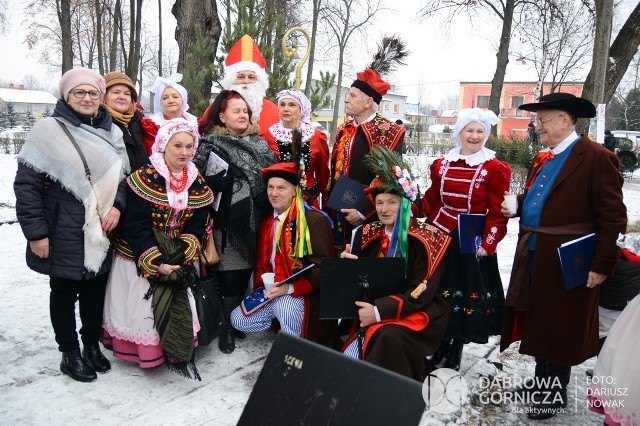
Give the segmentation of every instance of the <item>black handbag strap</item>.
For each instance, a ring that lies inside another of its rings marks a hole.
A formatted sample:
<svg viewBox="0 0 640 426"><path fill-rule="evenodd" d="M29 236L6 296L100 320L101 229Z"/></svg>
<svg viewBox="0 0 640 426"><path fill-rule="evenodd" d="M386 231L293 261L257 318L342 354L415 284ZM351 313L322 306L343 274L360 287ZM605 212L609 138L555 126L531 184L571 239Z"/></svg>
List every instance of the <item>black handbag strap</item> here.
<svg viewBox="0 0 640 426"><path fill-rule="evenodd" d="M82 151L77 143L75 139L68 129L65 124L57 120L56 120L68 137L77 151L82 161L85 170L85 174L91 185L92 185L91 174L88 164L84 155Z"/></svg>
<svg viewBox="0 0 640 426"><path fill-rule="evenodd" d="M82 151L77 143L75 139L68 129L65 124L57 120L56 120L70 140L77 151L82 161L85 171L85 175L96 198L96 211L99 219L102 223L102 218L99 207L97 201L98 197L95 195L95 190L93 187L91 176L91 172L85 157Z"/></svg>

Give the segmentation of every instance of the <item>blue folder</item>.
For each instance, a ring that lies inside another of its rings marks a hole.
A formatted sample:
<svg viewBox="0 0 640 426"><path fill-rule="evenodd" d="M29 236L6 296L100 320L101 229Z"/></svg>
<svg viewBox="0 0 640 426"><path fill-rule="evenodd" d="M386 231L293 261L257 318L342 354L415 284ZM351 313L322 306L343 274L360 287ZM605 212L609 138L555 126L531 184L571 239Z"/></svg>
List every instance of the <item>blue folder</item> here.
<svg viewBox="0 0 640 426"><path fill-rule="evenodd" d="M367 185L361 183L344 175L341 175L336 182L331 191L327 204L328 207L338 212L342 209L355 209L365 199L366 195L364 191Z"/></svg>
<svg viewBox="0 0 640 426"><path fill-rule="evenodd" d="M566 290L569 290L587 283L588 276L595 253L596 241L596 235L593 233L580 238L572 240L561 245L557 248L559 256Z"/></svg>

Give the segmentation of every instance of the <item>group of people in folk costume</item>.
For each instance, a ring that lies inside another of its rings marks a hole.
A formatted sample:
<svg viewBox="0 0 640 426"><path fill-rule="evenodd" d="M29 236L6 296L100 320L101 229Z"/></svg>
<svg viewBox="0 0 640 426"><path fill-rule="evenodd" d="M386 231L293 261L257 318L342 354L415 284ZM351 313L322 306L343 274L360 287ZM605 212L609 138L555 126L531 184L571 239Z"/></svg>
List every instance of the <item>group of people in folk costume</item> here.
<svg viewBox="0 0 640 426"><path fill-rule="evenodd" d="M202 237L210 228L221 261L208 271L216 276L225 319L218 345L222 353L231 354L245 333L265 331L275 327L421 381L438 366L459 370L465 343L487 343L489 336L501 334L501 350L520 340L520 352L535 357L535 377L553 379L552 401L533 401L530 419L547 419L566 406L570 369L598 353L598 286L614 273L620 252L615 239L627 230L618 157L575 131L576 119L596 116L590 101L565 93L551 93L518 108L536 113L535 132L544 149L536 156L515 212L502 199L510 192L511 168L485 145L498 118L493 112L477 108L460 110L453 132L454 148L430 165L430 186L422 198L402 154L405 128L378 114L380 102L391 87L374 68L359 72L345 96L346 121L337 128L331 151L325 134L311 124L311 103L300 90L279 91L275 104L265 98L268 82L264 59L252 37L244 35L227 55L223 89L199 119L191 115L180 74L158 78L154 85L154 115L144 118L133 82L124 73L110 72L104 76L85 68L69 69L60 80L60 98L51 117L36 123L19 155L15 184L17 216L28 243L27 266L50 277L51 321L62 358L60 370L77 381L92 381L112 367L101 351L99 341L118 359L135 362L145 369L163 364L186 376L201 379L194 360L199 324L192 291L203 269L198 263ZM334 256L355 260L359 257L399 257L405 260L405 291L369 301L357 301L359 317L351 331L318 317L321 259ZM565 291L556 246L589 232L598 236L587 285ZM271 271L279 282L311 262L318 267L293 281L264 292L269 304L249 315L239 307L249 282L254 290L263 286L262 274ZM520 216L519 240L506 298L496 259L497 244L506 236L508 219ZM342 175L366 185L366 198L356 207L334 211L325 206L335 183ZM458 230L460 214L484 214L484 228L473 253L461 252ZM595 373L617 372L617 356L605 348ZM208 163L213 154L228 166L223 172L209 173ZM75 320L75 300L80 304L82 352L78 341ZM624 420L628 412L608 413L607 421ZM364 340L358 346L354 330L365 327Z"/></svg>

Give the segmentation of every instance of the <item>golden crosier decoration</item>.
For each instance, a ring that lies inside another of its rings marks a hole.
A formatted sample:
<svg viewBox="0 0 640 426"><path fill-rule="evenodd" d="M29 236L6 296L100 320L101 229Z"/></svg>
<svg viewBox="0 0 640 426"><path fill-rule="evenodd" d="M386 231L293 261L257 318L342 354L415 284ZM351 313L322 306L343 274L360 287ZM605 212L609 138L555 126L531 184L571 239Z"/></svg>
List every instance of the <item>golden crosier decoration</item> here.
<svg viewBox="0 0 640 426"><path fill-rule="evenodd" d="M282 48L283 56L288 59L292 59L296 58L297 48L291 45L287 45L287 40L293 32L297 31L303 34L306 38L307 44L305 53L300 61L295 65L295 89L298 90L300 89L302 69L303 65L308 59L311 47L311 40L307 31L300 27L292 27L284 34L282 42Z"/></svg>

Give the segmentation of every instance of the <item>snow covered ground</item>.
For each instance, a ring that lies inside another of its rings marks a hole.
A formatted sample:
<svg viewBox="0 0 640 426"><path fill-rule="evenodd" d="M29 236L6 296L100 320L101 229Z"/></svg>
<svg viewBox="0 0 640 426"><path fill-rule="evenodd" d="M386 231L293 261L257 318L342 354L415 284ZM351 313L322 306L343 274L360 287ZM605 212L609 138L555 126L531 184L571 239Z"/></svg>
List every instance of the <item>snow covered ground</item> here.
<svg viewBox="0 0 640 426"><path fill-rule="evenodd" d="M24 260L25 240L15 219L13 184L16 167L14 156L3 154L0 158L0 246L3 251L0 262L1 277L0 286L0 366L0 424L15 425L65 424L138 425L152 424L181 425L234 425L239 418L274 338L272 333L253 335L237 342L237 348L232 355L221 354L216 345L197 349L196 362L202 377L202 382L186 379L162 367L146 370L113 358L109 352L104 353L112 361L112 370L91 384L75 382L59 372L60 357L49 320L48 303L48 277L34 273L27 268ZM485 345L467 344L460 370L469 386L471 398L460 410L448 415L426 411L420 425L464 424L505 424L529 423L522 406L502 403L484 403L473 394L485 377L511 378L531 376L533 372L533 358L518 354L516 344L500 355L497 336ZM586 369L594 366L594 358L572 369L568 410L543 423L557 425L575 425L602 424L602 417L586 410ZM499 245L499 262L504 285L508 284L517 231L517 220L510 220L508 236ZM640 174L625 182L624 193L630 221L640 220Z"/></svg>

